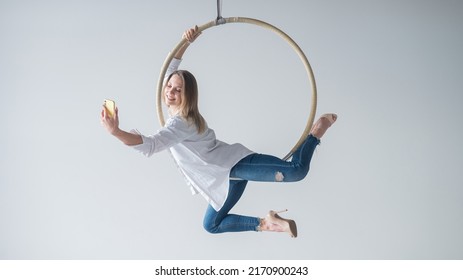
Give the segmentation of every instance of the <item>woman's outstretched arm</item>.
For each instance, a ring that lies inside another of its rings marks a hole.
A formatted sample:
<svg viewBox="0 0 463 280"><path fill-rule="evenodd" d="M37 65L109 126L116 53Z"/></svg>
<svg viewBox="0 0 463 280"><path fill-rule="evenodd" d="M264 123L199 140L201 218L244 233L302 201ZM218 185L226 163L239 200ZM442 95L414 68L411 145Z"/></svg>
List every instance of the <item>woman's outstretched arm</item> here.
<svg viewBox="0 0 463 280"><path fill-rule="evenodd" d="M101 114L101 122L108 132L117 138L125 144L130 146L142 144L143 142L141 135L133 133L128 132L120 129L119 127L118 108L116 107L115 111L115 115L112 117L108 114L104 105Z"/></svg>
<svg viewBox="0 0 463 280"><path fill-rule="evenodd" d="M115 114L112 118L105 109L104 105L101 114L101 122L106 129L109 133L117 138L125 144L131 146L143 144L143 140L142 136L138 134L125 131L119 128L118 108L115 108ZM187 30L183 33L183 38L187 39L187 41L177 52L174 57L179 60L181 60L184 54L190 43L194 42L197 37L202 33L198 31L198 26L196 26Z"/></svg>

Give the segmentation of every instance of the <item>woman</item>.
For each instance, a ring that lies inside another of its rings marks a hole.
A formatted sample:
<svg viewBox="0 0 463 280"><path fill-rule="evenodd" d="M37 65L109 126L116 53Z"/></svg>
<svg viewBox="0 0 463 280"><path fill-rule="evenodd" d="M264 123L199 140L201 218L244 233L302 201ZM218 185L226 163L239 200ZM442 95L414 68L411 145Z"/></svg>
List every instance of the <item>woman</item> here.
<svg viewBox="0 0 463 280"><path fill-rule="evenodd" d="M171 153L179 168L194 193L200 193L209 203L204 219L204 227L208 232L213 233L248 231L265 231L286 232L293 237L297 236L296 223L292 220L281 218L276 211L270 211L266 217L262 218L232 214L228 213L238 201L243 193L248 181L291 182L302 180L307 174L313 153L321 138L327 130L336 120L337 116L333 114L325 114L315 123L309 136L293 155L291 161L285 161L273 156L254 153L239 143L231 145L217 140L214 131L208 127L206 122L199 112L198 107L198 90L196 80L190 72L183 70L177 70L186 49L200 34L197 27L185 31L183 35L188 41L176 54L167 72L164 90L164 102L168 107L170 116L163 128L153 135L145 136L133 131L127 132L119 128L118 109L112 118L104 108L101 113L101 122L111 134L126 144L133 147L147 156L168 149Z"/></svg>

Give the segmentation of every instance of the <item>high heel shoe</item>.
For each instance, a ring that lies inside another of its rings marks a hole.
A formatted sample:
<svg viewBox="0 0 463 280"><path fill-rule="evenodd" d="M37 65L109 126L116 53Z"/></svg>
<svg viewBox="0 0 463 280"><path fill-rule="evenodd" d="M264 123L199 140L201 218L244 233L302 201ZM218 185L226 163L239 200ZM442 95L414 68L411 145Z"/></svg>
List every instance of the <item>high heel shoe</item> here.
<svg viewBox="0 0 463 280"><path fill-rule="evenodd" d="M337 115L333 113L329 113L327 114L323 114L317 121L313 126L310 132L313 136L319 139L323 136L328 129L337 119ZM324 119L328 121L328 123L323 121Z"/></svg>
<svg viewBox="0 0 463 280"><path fill-rule="evenodd" d="M282 227L283 231L288 233L293 238L297 237L297 227L295 221L290 219L285 219L278 215L280 213L288 211L286 208L285 210L279 211L275 211L271 210L268 214L269 220L271 223L276 224Z"/></svg>
<svg viewBox="0 0 463 280"><path fill-rule="evenodd" d="M326 113L328 114L324 114L319 118L325 118L329 120L331 126L334 122L335 122L337 118L337 114L331 113Z"/></svg>

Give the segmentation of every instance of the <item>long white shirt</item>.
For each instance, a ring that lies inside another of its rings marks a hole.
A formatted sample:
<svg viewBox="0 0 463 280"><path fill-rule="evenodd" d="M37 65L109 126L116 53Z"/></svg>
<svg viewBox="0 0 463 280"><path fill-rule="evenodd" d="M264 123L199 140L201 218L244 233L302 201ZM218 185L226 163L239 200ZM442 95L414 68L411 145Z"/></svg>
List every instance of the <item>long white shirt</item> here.
<svg viewBox="0 0 463 280"><path fill-rule="evenodd" d="M196 126L190 123L180 116L173 116L166 120L165 126L152 135L147 136L141 135L144 143L132 147L149 157L158 152L168 149L186 180L188 185L192 187L193 194L200 193L213 208L218 211L223 205L227 197L229 185L229 174L232 167L240 160L253 152L247 148L240 144L228 144L216 139L215 132L207 126L205 132L198 134ZM177 69L180 61L174 59L169 68L166 75L168 75Z"/></svg>

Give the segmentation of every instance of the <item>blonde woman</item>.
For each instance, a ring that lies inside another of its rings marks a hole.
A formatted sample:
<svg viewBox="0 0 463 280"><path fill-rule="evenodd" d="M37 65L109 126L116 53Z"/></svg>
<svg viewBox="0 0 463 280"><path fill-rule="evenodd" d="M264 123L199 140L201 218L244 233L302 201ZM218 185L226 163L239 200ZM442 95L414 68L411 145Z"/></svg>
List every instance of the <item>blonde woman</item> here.
<svg viewBox="0 0 463 280"><path fill-rule="evenodd" d="M101 113L101 121L110 134L147 156L165 150L169 150L193 192L201 194L209 204L204 219L203 225L206 230L211 233L237 232L244 231L265 231L286 232L292 237L297 237L297 230L296 223L292 220L280 217L278 212L270 211L264 218L233 214L229 213L242 195L249 181L282 182L292 182L304 179L308 172L312 155L321 138L338 117L334 114L325 114L315 123L309 136L295 152L290 161L284 161L274 156L255 153L241 144L227 144L217 139L215 134L201 115L198 108L198 89L195 77L189 72L185 70L177 70L186 49L200 34L197 27L186 30L183 36L189 41L176 54L168 70L164 91L164 101L168 108L169 116L164 127L154 134L147 136L133 132L128 132L119 128L118 108L114 116L110 116L104 107Z"/></svg>

